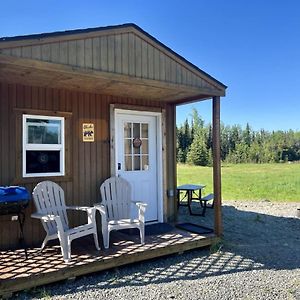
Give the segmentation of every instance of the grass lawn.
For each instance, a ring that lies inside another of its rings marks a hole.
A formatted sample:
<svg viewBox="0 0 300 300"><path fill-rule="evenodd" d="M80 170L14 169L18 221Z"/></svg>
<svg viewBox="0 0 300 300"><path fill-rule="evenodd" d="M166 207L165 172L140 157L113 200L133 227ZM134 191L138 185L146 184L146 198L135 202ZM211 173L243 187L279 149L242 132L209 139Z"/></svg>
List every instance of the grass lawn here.
<svg viewBox="0 0 300 300"><path fill-rule="evenodd" d="M300 163L292 164L222 164L222 198L226 200L260 200L267 199L273 201L278 201L289 202L295 201L300 202ZM212 167L206 167L192 166L181 164L177 164L177 175L178 185L186 183L197 184L201 183L207 185L203 194L211 193L213 189L212 186Z"/></svg>

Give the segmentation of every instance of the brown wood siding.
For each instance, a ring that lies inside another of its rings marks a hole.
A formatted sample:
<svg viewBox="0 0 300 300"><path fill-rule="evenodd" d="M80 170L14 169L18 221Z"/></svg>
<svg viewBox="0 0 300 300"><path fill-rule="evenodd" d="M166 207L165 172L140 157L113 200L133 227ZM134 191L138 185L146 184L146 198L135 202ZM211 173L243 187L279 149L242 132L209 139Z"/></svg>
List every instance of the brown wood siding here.
<svg viewBox="0 0 300 300"><path fill-rule="evenodd" d="M31 191L37 182L48 178L31 178L21 179L22 148L22 112L41 114L54 113L66 115L66 132L70 132L66 138L66 165L68 169L65 177L55 177L55 181L61 185L66 195L66 202L70 205L91 205L99 200L99 184L110 175L110 130L109 126L110 104L126 104L134 106L144 106L164 109L165 105L157 101L144 101L137 99L114 97L88 93L48 88L25 86L17 84L0 83L0 186L16 184L25 186ZM10 216L0 216L0 249L18 246L18 223L10 221ZM35 209L32 201L26 212L25 233L26 242L30 245L39 245L44 236L44 231L39 221L30 219L30 215ZM95 123L95 143L82 143L82 123ZM69 216L71 225L75 225L85 221L85 214L78 216L74 214Z"/></svg>
<svg viewBox="0 0 300 300"><path fill-rule="evenodd" d="M212 87L209 81L203 78L189 67L179 60L175 60L173 56L169 55L167 51L163 50L159 47L155 47L153 43L132 32L106 35L97 37L59 42L55 42L46 44L25 46L12 48L0 49L0 53L19 57L35 59L50 62L97 70L101 71L133 76L139 78L150 79L196 87Z"/></svg>

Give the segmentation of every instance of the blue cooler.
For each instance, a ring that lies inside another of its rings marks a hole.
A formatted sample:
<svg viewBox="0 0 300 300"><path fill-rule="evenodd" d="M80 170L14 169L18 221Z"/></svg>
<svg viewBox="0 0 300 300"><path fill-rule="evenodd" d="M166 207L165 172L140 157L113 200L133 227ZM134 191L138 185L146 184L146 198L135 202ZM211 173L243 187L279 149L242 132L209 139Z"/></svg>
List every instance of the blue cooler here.
<svg viewBox="0 0 300 300"><path fill-rule="evenodd" d="M7 187L0 187L0 215L13 214L18 214L24 209L27 207L30 199L30 195L26 188L17 186L9 186Z"/></svg>

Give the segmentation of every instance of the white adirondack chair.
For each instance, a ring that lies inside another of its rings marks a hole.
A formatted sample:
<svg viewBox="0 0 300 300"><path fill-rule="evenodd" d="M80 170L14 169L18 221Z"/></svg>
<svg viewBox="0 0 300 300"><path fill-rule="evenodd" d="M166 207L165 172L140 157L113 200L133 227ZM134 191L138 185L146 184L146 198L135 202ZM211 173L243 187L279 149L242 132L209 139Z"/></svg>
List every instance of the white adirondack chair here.
<svg viewBox="0 0 300 300"><path fill-rule="evenodd" d="M95 207L101 212L102 231L104 247L109 249L109 238L111 230L117 230L131 228L139 228L140 234L141 244L144 244L145 228L144 230L145 218L145 212L147 204L140 202L136 202L132 201L131 185L124 179L120 177L111 177L104 181L100 188L101 196L102 200L101 204L96 204ZM138 210L138 218L132 218L131 213L131 207L132 205L136 206Z"/></svg>
<svg viewBox="0 0 300 300"><path fill-rule="evenodd" d="M91 234L93 234L96 248L100 250L98 242L95 213L96 211L94 207L66 206L65 202L63 189L57 184L51 181L44 181L37 184L32 193L37 212L32 214L31 217L40 219L47 234L41 246L41 251L45 247L48 241L59 238L61 250L65 262L69 262L71 258L71 244L72 240ZM88 223L74 228L69 228L67 213L67 209L87 211Z"/></svg>

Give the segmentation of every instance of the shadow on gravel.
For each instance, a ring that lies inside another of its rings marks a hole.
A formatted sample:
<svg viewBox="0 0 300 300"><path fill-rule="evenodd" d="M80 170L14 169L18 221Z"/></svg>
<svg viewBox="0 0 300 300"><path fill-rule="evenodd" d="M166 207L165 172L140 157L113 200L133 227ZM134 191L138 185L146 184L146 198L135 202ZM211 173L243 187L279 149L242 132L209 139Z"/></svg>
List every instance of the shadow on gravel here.
<svg viewBox="0 0 300 300"><path fill-rule="evenodd" d="M213 253L207 248L186 252L180 255L174 255L116 269L80 278L71 283L56 284L51 287L52 295L63 295L86 291L92 289L107 289L128 286L140 286L184 280L192 280L246 271L273 270L292 270L300 268L300 219L284 217L279 217L237 209L233 206L223 206L224 239L222 248ZM188 216L183 210L180 220L189 220L190 222L208 225L213 223L213 210L209 210L205 218Z"/></svg>
<svg viewBox="0 0 300 300"><path fill-rule="evenodd" d="M300 268L300 219L293 217L282 217L242 210L238 210L233 206L223 206L224 242L224 250L240 255L253 261L262 264L264 269L274 269L291 270Z"/></svg>

